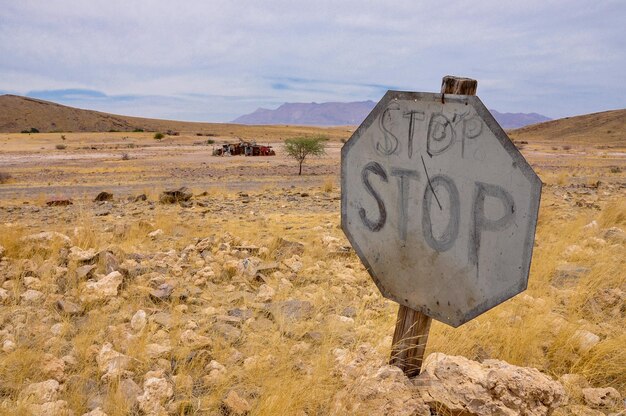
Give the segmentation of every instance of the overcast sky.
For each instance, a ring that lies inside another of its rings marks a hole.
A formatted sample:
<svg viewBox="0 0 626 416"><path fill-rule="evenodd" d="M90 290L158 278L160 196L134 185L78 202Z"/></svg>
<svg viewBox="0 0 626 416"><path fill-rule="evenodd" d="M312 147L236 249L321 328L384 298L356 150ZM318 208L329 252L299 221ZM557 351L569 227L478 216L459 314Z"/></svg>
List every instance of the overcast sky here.
<svg viewBox="0 0 626 416"><path fill-rule="evenodd" d="M535 112L554 118L626 107L626 1L536 0L514 1L412 1L272 0L138 1L0 0L0 92L32 96L79 107L129 115L199 121L229 121L258 107L275 108L284 102L378 101L387 89L439 92L442 76L449 74L478 78L478 94L487 107L503 112Z"/></svg>

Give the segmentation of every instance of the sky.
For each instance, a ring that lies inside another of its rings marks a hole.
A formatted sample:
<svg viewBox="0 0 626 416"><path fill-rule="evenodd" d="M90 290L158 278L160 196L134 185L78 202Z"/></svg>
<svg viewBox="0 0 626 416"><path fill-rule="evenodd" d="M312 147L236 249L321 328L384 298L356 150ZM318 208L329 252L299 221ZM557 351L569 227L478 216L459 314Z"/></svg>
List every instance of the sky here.
<svg viewBox="0 0 626 416"><path fill-rule="evenodd" d="M26 95L77 107L128 115L193 121L226 122L261 107L273 109L285 102L321 102L378 101L388 89L439 92L443 75L463 76L478 79L478 95L487 107L503 112L534 112L556 118L626 107L626 0L427 1L309 0L190 0L177 2L170 0L38 0L0 0L0 94Z"/></svg>

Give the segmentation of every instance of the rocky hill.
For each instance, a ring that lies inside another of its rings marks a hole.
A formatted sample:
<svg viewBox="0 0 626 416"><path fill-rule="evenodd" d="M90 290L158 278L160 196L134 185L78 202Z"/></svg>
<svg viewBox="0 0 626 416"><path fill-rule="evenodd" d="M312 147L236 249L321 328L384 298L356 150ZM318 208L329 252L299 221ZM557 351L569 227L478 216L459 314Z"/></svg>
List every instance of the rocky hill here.
<svg viewBox="0 0 626 416"><path fill-rule="evenodd" d="M510 132L510 136L517 140L526 140L531 141L544 140L568 143L589 143L622 145L626 143L626 109L620 109L554 120L521 128Z"/></svg>

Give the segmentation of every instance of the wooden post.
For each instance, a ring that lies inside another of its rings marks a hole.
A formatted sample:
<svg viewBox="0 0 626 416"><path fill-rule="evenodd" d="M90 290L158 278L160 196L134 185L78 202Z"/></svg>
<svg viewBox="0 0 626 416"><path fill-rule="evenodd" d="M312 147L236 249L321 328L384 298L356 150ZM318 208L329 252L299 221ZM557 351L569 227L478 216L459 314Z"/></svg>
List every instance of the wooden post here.
<svg viewBox="0 0 626 416"><path fill-rule="evenodd" d="M393 338L390 364L401 368L406 375L410 378L414 377L420 374L422 363L430 329L432 318L418 311L412 309L403 305L399 305L397 320ZM442 102L445 102L445 94L472 95L476 95L477 85L477 81L472 79L449 76L445 76L442 81L441 91L442 95Z"/></svg>

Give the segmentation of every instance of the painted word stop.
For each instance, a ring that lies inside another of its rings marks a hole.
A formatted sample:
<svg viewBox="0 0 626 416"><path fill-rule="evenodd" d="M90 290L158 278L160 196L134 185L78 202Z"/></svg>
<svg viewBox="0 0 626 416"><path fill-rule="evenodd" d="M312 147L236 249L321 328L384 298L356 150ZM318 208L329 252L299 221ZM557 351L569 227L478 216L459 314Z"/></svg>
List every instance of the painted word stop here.
<svg viewBox="0 0 626 416"><path fill-rule="evenodd" d="M477 97L419 93L389 91L342 148L342 228L384 296L455 327L466 322L525 289L527 284L541 189L541 181Z"/></svg>

